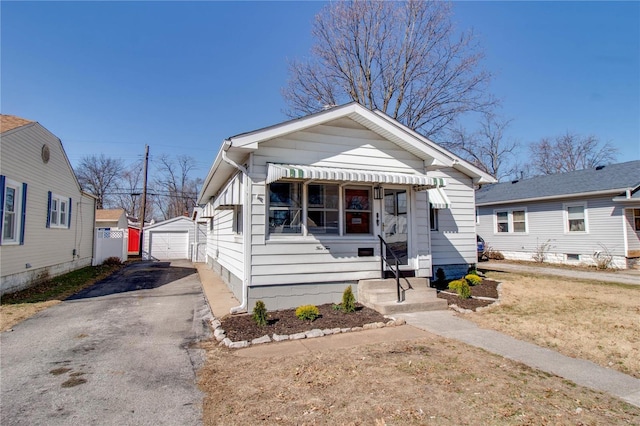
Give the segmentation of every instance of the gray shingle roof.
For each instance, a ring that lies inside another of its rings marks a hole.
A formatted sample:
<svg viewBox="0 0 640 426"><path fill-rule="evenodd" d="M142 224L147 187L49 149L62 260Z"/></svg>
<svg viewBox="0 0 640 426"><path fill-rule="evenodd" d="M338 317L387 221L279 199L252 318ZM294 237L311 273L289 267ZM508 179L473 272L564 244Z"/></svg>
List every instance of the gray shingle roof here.
<svg viewBox="0 0 640 426"><path fill-rule="evenodd" d="M513 182L505 182L483 186L476 194L476 201L478 205L519 200L533 199L566 195L605 191L618 191L622 192L628 188L634 189L640 186L640 160L623 163L608 165L598 170L594 168L552 175L546 175Z"/></svg>

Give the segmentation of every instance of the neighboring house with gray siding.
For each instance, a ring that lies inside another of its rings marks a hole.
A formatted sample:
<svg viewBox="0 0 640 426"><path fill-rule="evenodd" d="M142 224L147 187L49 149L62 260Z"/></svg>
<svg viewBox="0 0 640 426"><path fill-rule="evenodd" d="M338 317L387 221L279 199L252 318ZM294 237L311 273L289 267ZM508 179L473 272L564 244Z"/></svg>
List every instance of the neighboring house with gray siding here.
<svg viewBox="0 0 640 426"><path fill-rule="evenodd" d="M544 252L545 261L552 263L583 264L596 265L611 258L611 266L619 269L640 268L640 161L632 161L560 174L542 176L523 180L486 185L476 192L477 218L478 233L490 248L500 251L507 259L532 260L535 254Z"/></svg>
<svg viewBox="0 0 640 426"><path fill-rule="evenodd" d="M47 278L56 276L91 264L94 244L95 198L82 191L59 139L38 123L10 115L0 115L0 295L27 288Z"/></svg>
<svg viewBox="0 0 640 426"><path fill-rule="evenodd" d="M220 273L242 304L233 311L250 310L257 300L264 300L269 309L294 307L306 303L316 304L338 302L347 285L353 285L355 294L359 280L381 277L380 235L399 258L404 274L430 278L438 267L445 269L448 276L462 275L477 260L474 215L474 186L495 181L492 177L382 113L351 103L298 119L229 138L224 141L200 192L198 203L204 206L203 217L210 218L206 253L207 263Z"/></svg>

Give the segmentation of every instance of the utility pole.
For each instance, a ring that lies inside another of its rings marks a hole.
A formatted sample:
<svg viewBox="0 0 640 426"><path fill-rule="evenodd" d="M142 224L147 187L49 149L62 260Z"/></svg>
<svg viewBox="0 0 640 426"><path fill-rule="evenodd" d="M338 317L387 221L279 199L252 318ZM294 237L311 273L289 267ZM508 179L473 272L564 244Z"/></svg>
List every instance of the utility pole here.
<svg viewBox="0 0 640 426"><path fill-rule="evenodd" d="M141 201L140 224L139 249L139 256L142 257L143 251L144 225L146 210L147 183L147 177L149 153L149 146L145 144L145 156L143 170L143 188Z"/></svg>

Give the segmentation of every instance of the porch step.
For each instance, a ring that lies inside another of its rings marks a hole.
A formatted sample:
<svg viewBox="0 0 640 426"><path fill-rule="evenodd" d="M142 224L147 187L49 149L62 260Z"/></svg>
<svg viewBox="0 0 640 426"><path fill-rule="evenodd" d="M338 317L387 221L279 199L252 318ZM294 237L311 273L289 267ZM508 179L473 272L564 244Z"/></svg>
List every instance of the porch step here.
<svg viewBox="0 0 640 426"><path fill-rule="evenodd" d="M384 314L415 312L437 310L447 310L447 300L437 298L437 294L436 290L429 287L427 278L411 278L401 278L400 283L402 288L401 293L404 299L399 304L397 301L397 292L395 279L361 280L358 285L358 301L364 305Z"/></svg>

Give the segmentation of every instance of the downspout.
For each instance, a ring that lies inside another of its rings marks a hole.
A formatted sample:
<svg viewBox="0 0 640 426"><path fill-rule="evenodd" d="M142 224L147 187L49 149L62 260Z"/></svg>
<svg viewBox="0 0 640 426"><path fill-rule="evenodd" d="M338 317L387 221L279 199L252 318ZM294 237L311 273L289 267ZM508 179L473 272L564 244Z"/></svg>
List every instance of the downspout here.
<svg viewBox="0 0 640 426"><path fill-rule="evenodd" d="M248 288L250 272L250 260L251 262L249 247L250 242L246 236L250 236L248 218L248 213L251 211L250 206L251 196L249 180L249 174L247 169L229 158L226 153L231 146L231 141L225 140L222 147L222 159L228 164L240 171L243 175L243 190L244 194L243 207L243 236L244 272L241 305L230 308L230 313L233 314L246 311L248 302Z"/></svg>

